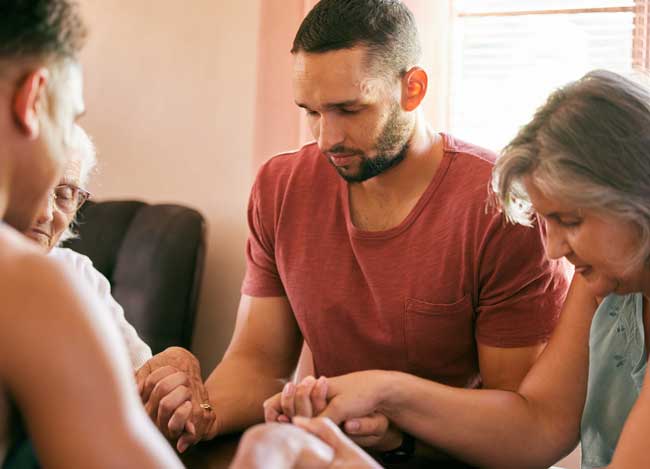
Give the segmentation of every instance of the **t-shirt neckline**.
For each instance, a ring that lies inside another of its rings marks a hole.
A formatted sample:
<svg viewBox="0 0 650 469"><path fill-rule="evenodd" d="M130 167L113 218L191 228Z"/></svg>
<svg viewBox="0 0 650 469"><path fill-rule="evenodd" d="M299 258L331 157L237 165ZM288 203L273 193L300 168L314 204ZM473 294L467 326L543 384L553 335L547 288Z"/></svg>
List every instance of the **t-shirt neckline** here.
<svg viewBox="0 0 650 469"><path fill-rule="evenodd" d="M387 239L397 236L409 228L417 218L441 184L445 177L452 161L452 158L456 151L453 137L440 131L439 135L443 138L443 154L440 163L426 189L414 207L401 223L394 227L387 230L379 231L372 231L362 230L356 227L352 221L350 212L349 189L349 184L342 179L340 181L339 186L342 196L343 208L347 227L350 234L355 238L376 239Z"/></svg>

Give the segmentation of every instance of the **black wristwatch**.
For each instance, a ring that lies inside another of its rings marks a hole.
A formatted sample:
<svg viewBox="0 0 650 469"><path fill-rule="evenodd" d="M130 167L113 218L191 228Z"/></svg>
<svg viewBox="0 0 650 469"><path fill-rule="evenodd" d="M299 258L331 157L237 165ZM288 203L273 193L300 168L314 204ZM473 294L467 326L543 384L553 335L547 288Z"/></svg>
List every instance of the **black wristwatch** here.
<svg viewBox="0 0 650 469"><path fill-rule="evenodd" d="M415 454L415 441L414 437L406 433L403 433L402 442L400 446L392 450L380 453L379 457L382 463L389 464L401 463L409 460Z"/></svg>

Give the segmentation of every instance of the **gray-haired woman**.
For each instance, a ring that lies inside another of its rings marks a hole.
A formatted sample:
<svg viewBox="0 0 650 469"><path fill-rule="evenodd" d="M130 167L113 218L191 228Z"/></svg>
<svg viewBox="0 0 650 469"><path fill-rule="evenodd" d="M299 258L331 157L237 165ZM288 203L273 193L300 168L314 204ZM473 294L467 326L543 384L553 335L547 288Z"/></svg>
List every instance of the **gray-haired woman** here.
<svg viewBox="0 0 650 469"><path fill-rule="evenodd" d="M60 242L73 236L71 229L76 213L90 195L83 187L87 185L89 177L96 164L96 152L92 141L81 127L75 126L71 152L61 179L52 191L47 206L42 207L35 222L24 234L40 244L50 253L49 255L73 267L79 281L87 288L93 291L109 311L124 341L133 367L137 369L153 355L149 346L140 338L135 330L126 320L123 309L111 295L110 284L104 276L94 268L91 259L70 249L58 247Z"/></svg>
<svg viewBox="0 0 650 469"><path fill-rule="evenodd" d="M650 272L650 93L644 87L611 72L595 71L553 93L507 148L495 166L493 180L496 197L509 219L523 224L544 223L549 257L566 259L575 265L575 275L563 309L561 320L548 346L516 392L455 389L402 373L375 370L327 379L328 406L321 415L332 418L336 424L357 419L358 426L372 421L364 417L380 411L400 428L423 441L481 467L549 467L582 441L583 467L635 468L650 467L647 444L650 427L650 380L648 376Z"/></svg>

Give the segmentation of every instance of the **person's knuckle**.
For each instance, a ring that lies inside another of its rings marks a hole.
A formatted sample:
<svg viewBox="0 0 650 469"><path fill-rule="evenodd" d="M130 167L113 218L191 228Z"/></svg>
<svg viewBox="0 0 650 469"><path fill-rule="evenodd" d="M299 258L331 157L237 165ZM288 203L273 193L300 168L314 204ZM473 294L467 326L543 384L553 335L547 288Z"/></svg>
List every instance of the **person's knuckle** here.
<svg viewBox="0 0 650 469"><path fill-rule="evenodd" d="M155 385L153 389L152 394L155 394L159 396L164 396L168 394L170 390L170 384L165 380L161 380Z"/></svg>
<svg viewBox="0 0 650 469"><path fill-rule="evenodd" d="M160 403L159 407L159 411L158 411L160 415L169 416L173 414L176 409L176 407L173 401L169 399L163 399Z"/></svg>
<svg viewBox="0 0 650 469"><path fill-rule="evenodd" d="M175 422L171 420L168 424L168 431L169 435L173 438L177 438L180 435L182 427Z"/></svg>
<svg viewBox="0 0 650 469"><path fill-rule="evenodd" d="M197 357L191 353L191 352L184 348L180 347L173 347L175 351L189 363L197 364L199 363Z"/></svg>
<svg viewBox="0 0 650 469"><path fill-rule="evenodd" d="M183 371L177 371L175 377L178 382L185 385L189 385L190 381L190 379L187 373Z"/></svg>
<svg viewBox="0 0 650 469"><path fill-rule="evenodd" d="M150 375L146 377L144 381L145 388L152 389L157 384L157 380L155 376Z"/></svg>
<svg viewBox="0 0 650 469"><path fill-rule="evenodd" d="M184 420L180 418L176 417L173 417L169 422L169 426L170 432L172 432L176 435L178 436L182 431L184 427Z"/></svg>
<svg viewBox="0 0 650 469"><path fill-rule="evenodd" d="M178 394L180 399L184 401L188 401L192 400L193 394L190 388L184 385L179 385L176 390Z"/></svg>

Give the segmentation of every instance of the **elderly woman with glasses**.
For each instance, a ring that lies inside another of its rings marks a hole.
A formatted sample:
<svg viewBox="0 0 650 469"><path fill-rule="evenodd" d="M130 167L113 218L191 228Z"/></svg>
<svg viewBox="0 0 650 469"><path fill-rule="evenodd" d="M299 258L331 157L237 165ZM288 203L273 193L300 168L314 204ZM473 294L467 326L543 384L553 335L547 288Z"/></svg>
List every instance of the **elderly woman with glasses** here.
<svg viewBox="0 0 650 469"><path fill-rule="evenodd" d="M42 208L35 222L24 234L44 247L54 257L74 268L80 281L95 292L110 312L125 342L133 368L137 369L152 356L150 348L142 341L133 327L127 322L122 308L111 295L109 282L101 273L94 268L92 262L89 258L70 249L58 247L61 242L75 236L71 228L78 210L90 196L89 192L81 187L86 185L90 175L96 164L96 153L93 143L83 129L77 126L75 132L71 153L62 177L52 191L47 205Z"/></svg>

